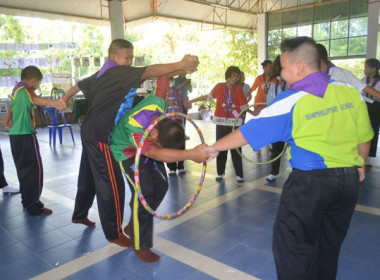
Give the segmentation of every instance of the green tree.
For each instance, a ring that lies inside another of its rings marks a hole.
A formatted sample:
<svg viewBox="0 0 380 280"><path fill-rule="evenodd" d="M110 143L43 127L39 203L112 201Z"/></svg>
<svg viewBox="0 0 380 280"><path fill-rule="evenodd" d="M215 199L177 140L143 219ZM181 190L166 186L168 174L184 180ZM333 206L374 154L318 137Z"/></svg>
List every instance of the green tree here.
<svg viewBox="0 0 380 280"><path fill-rule="evenodd" d="M233 65L237 66L244 72L246 76L257 76L257 43L256 34L252 32L244 32L230 31L226 31L226 35L232 37L228 44L229 50L227 56L227 60L226 62L230 65L224 65L226 66Z"/></svg>
<svg viewBox="0 0 380 280"><path fill-rule="evenodd" d="M18 19L12 16L0 15L0 41L4 43L14 43L19 44L24 42L26 38L26 35ZM0 69L0 76L19 76L21 72L19 69L14 69L8 68L10 69ZM17 57L18 52L14 50L7 50L5 51L0 51L0 57L8 60Z"/></svg>
<svg viewBox="0 0 380 280"><path fill-rule="evenodd" d="M279 29L268 30L268 59L272 60L273 61L276 57L278 55L281 53L280 48L280 44L282 40L282 31L283 30Z"/></svg>

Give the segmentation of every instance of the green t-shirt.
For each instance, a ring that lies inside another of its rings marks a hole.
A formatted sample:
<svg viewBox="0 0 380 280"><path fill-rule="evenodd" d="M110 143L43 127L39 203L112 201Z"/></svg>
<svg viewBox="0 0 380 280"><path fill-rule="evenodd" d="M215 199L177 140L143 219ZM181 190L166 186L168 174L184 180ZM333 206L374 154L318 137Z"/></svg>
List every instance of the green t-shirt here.
<svg viewBox="0 0 380 280"><path fill-rule="evenodd" d="M24 86L21 86L14 92L11 98L10 108L13 116L12 119L12 126L9 132L9 135L15 135L34 134L36 133L35 128L35 106L32 98L35 97L35 93L33 91L29 90Z"/></svg>

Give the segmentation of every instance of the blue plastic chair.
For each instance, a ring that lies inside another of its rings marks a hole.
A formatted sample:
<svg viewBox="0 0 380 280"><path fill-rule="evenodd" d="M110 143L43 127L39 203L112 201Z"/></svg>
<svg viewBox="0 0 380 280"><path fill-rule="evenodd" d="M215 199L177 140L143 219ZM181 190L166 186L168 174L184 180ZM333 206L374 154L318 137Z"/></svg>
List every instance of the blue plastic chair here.
<svg viewBox="0 0 380 280"><path fill-rule="evenodd" d="M49 132L49 144L51 147L52 137L53 139L53 146L55 149L56 143L56 132L58 129L59 141L60 139L60 144L62 144L62 129L66 127L70 129L71 135L73 142L75 146L75 142L74 138L71 124L67 124L63 110L61 113L55 108L53 107L45 107L44 112L45 118L48 122L49 121L49 119L51 124L48 124ZM58 115L61 114L63 124L58 124Z"/></svg>

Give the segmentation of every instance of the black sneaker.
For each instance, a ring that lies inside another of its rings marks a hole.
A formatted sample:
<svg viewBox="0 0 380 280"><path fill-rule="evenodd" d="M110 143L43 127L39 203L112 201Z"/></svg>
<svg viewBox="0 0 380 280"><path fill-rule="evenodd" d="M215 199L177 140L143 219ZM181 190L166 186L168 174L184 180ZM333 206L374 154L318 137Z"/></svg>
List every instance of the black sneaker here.
<svg viewBox="0 0 380 280"><path fill-rule="evenodd" d="M224 174L220 175L219 175L214 179L218 182L221 182L223 180Z"/></svg>
<svg viewBox="0 0 380 280"><path fill-rule="evenodd" d="M242 177L238 176L237 177L237 182L240 183L244 183L244 179Z"/></svg>

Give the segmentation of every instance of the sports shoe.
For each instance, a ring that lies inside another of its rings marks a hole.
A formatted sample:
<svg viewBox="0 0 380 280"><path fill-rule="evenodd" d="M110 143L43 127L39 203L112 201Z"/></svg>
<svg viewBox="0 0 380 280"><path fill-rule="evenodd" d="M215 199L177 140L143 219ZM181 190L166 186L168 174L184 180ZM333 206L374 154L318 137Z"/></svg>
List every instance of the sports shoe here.
<svg viewBox="0 0 380 280"><path fill-rule="evenodd" d="M244 183L244 179L242 177L238 176L237 177L237 182L240 183Z"/></svg>
<svg viewBox="0 0 380 280"><path fill-rule="evenodd" d="M7 186L3 187L2 190L3 194L7 195L8 194L19 194L20 192L20 190L13 187Z"/></svg>
<svg viewBox="0 0 380 280"><path fill-rule="evenodd" d="M275 178L278 176L274 175L271 174L267 176L266 179L268 182L272 182L277 179Z"/></svg>
<svg viewBox="0 0 380 280"><path fill-rule="evenodd" d="M184 169L179 169L178 172L180 174L185 174L186 172L186 170Z"/></svg>
<svg viewBox="0 0 380 280"><path fill-rule="evenodd" d="M218 182L221 182L222 181L225 174L221 174L223 175L219 175L214 179Z"/></svg>
<svg viewBox="0 0 380 280"><path fill-rule="evenodd" d="M167 173L170 175L176 175L176 171L175 170L171 170Z"/></svg>

